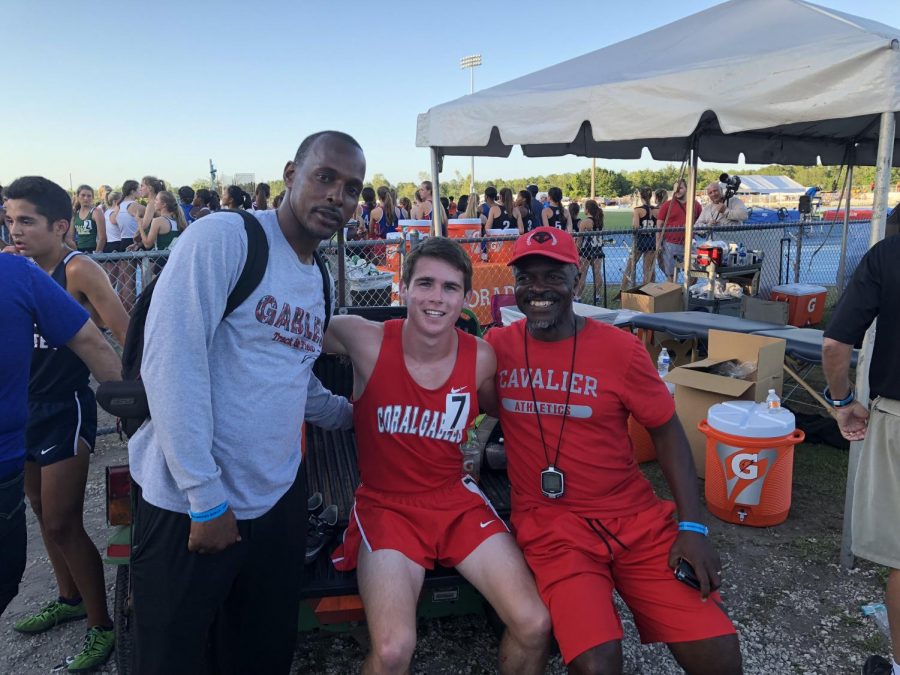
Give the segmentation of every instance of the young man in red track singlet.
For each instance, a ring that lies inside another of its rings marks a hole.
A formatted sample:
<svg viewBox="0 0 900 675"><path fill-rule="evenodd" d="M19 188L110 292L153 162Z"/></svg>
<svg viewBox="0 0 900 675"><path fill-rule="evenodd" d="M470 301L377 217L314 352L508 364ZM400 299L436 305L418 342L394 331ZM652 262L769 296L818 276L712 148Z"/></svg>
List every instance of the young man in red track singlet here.
<svg viewBox="0 0 900 675"><path fill-rule="evenodd" d="M408 319L376 323L352 316L335 316L325 337L325 351L350 355L354 370L354 415L361 481L344 541L332 558L338 570L358 569L358 581L371 637L371 650L363 666L363 673L407 673L416 642L416 606L426 571L437 563L455 568L488 599L508 628L500 646L499 666L502 673L542 673L546 662L550 621L522 556L504 524L472 478L464 474L459 445L479 410L478 396L485 388L492 389L496 362L491 348L484 342L454 328L471 285L472 268L468 257L459 245L446 238L429 238L406 257L399 291L408 309Z"/></svg>
<svg viewBox="0 0 900 675"><path fill-rule="evenodd" d="M665 642L688 675L736 675L742 671L738 639L715 590L721 583L720 559L707 541L691 454L671 398L640 341L625 331L575 315L572 304L578 277L579 253L570 234L545 226L518 238L512 260L516 301L526 320L490 330L486 339L494 347L497 363L496 385L512 490L512 526L552 618L554 633L570 673L622 673L622 627L611 598L614 588L631 608L643 642ZM659 500L635 463L627 428L629 413L648 429L676 503ZM672 572L680 558L692 564L701 590L678 582ZM494 407L485 395L483 405L491 411Z"/></svg>

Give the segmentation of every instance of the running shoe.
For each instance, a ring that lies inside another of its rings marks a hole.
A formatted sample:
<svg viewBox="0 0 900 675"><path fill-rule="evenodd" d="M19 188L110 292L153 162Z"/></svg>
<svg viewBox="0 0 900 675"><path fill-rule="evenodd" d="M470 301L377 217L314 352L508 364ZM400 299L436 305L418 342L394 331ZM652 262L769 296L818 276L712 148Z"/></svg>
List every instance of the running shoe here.
<svg viewBox="0 0 900 675"><path fill-rule="evenodd" d="M863 667L862 671L862 675L891 675L892 671L892 664L886 659L879 655L873 655L868 658Z"/></svg>
<svg viewBox="0 0 900 675"><path fill-rule="evenodd" d="M319 516L310 516L306 542L305 562L310 565L335 534L338 518L338 509L337 505L331 505L323 510Z"/></svg>
<svg viewBox="0 0 900 675"><path fill-rule="evenodd" d="M113 628L106 629L99 626L94 626L88 630L83 643L82 651L74 657L67 667L68 672L83 672L91 670L106 663L115 647L115 632Z"/></svg>
<svg viewBox="0 0 900 675"><path fill-rule="evenodd" d="M14 624L14 630L21 633L34 634L43 632L63 623L84 618L87 614L82 600L76 605L71 605L55 599L43 606L37 614L21 620Z"/></svg>
<svg viewBox="0 0 900 675"><path fill-rule="evenodd" d="M319 492L314 492L308 499L308 503L307 507L309 516L319 516L324 509L324 500L322 494Z"/></svg>

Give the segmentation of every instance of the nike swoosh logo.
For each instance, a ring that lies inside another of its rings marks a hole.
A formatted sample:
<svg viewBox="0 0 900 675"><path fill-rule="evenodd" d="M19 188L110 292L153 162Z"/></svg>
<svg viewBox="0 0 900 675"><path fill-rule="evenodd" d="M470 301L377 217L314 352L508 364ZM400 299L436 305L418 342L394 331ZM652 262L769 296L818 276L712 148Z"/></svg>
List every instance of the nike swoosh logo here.
<svg viewBox="0 0 900 675"><path fill-rule="evenodd" d="M451 387L451 393L454 394L459 393L466 389L468 387L466 386L462 386L464 387L454 388L456 387Z"/></svg>
<svg viewBox="0 0 900 675"><path fill-rule="evenodd" d="M54 445L40 451L40 455L44 455L48 453L54 449L59 444L54 444Z"/></svg>
<svg viewBox="0 0 900 675"><path fill-rule="evenodd" d="M495 519L493 519L486 522L482 522L481 521L480 526L482 529L486 527L492 523L495 522Z"/></svg>

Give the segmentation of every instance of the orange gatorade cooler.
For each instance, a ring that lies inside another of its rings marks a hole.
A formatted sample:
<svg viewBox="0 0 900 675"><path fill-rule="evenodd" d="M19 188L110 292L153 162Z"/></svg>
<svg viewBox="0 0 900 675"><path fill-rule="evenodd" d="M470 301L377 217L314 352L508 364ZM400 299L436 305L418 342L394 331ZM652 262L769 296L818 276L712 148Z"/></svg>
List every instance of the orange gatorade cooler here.
<svg viewBox="0 0 900 675"><path fill-rule="evenodd" d="M394 272L399 271L400 267L401 247L404 247L404 236L402 232L391 232L386 234L385 255L385 265L388 270Z"/></svg>
<svg viewBox="0 0 900 675"><path fill-rule="evenodd" d="M774 301L788 302L789 308L788 324L798 327L804 327L818 323L822 320L825 306L825 298L828 290L824 287L807 284L792 284L775 285L771 290L770 299Z"/></svg>
<svg viewBox="0 0 900 675"><path fill-rule="evenodd" d="M699 422L698 429L707 436L705 494L708 510L718 518L731 523L761 527L779 524L786 520L790 508L794 446L804 441L804 432L796 430L794 415L782 407L771 408L751 401L729 401L710 407L706 421Z"/></svg>
<svg viewBox="0 0 900 675"><path fill-rule="evenodd" d="M448 237L458 239L463 238L467 239L476 238L481 236L481 222L480 218L464 219L452 219L448 221ZM466 242L461 244L468 254L473 263L478 263L483 262L485 258L481 255L487 253L487 244L479 240L476 242Z"/></svg>
<svg viewBox="0 0 900 675"><path fill-rule="evenodd" d="M488 240L488 257L491 262L505 263L509 261L512 257L518 235L518 230L513 228L505 229L492 229L487 230ZM490 237L501 237L504 239L490 239Z"/></svg>
<svg viewBox="0 0 900 675"><path fill-rule="evenodd" d="M430 235L432 231L432 221L428 220L405 220L398 220L398 227L404 234L407 239L409 239L410 234L415 231L419 234L420 239Z"/></svg>

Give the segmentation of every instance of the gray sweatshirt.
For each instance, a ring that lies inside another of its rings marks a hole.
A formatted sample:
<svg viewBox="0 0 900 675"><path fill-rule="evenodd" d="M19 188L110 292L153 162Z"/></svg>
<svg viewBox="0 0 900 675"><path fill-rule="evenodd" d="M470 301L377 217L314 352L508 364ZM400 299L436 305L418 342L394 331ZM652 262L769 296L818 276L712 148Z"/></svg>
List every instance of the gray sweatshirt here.
<svg viewBox="0 0 900 675"><path fill-rule="evenodd" d="M228 294L235 286L246 259L247 239L242 220L235 214L216 212L193 223L182 235L158 281L147 317L142 372L152 417L133 437L128 445L131 471L149 504L180 513L205 511L227 500L238 519L253 519L266 513L292 485L300 465L301 421L305 418L328 428L350 428L352 412L347 400L328 393L310 371L321 350L325 312L321 275L316 264L302 264L279 228L275 211L255 212L269 240L269 262L262 282L246 301L221 322Z"/></svg>

